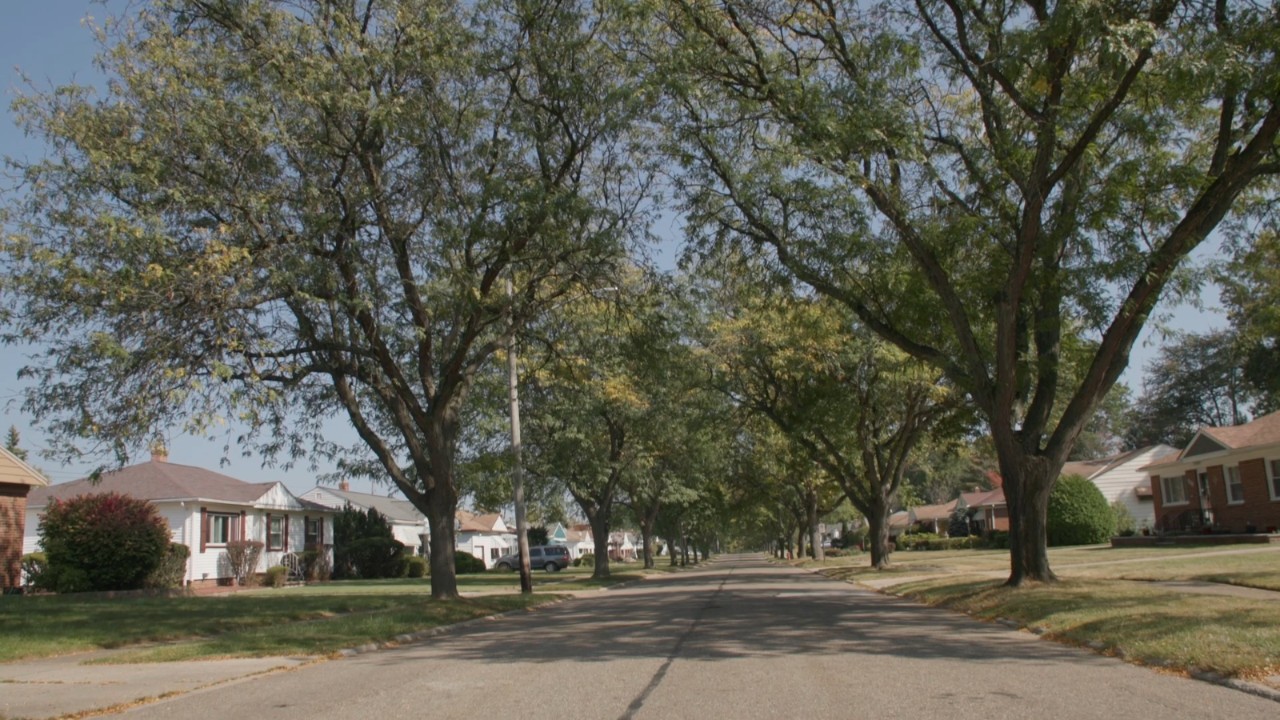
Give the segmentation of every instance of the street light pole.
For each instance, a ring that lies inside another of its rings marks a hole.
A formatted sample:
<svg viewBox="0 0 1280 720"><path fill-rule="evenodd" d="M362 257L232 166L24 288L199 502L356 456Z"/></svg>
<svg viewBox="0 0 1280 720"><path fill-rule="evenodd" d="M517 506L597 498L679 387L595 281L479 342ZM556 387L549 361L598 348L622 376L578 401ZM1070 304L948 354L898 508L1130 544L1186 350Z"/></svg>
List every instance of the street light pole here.
<svg viewBox="0 0 1280 720"><path fill-rule="evenodd" d="M508 318L509 323L507 349L512 457L513 463L512 483L513 487L513 498L520 563L521 594L531 594L533 590L527 531L527 524L523 482L522 450L519 411L518 382L518 365L516 351L516 334L513 297L513 286L509 276L506 280L506 290L510 303Z"/></svg>

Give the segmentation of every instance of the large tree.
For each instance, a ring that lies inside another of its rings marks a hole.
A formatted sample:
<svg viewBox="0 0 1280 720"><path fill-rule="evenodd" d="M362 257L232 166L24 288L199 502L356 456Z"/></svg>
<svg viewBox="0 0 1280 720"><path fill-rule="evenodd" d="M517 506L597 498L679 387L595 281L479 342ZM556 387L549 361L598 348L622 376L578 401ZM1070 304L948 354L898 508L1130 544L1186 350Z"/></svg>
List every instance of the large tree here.
<svg viewBox="0 0 1280 720"><path fill-rule="evenodd" d="M24 98L15 106L24 129L49 143L49 159L17 166L24 184L3 212L15 231L4 239L4 288L14 328L7 341L40 340L45 352L23 372L34 380L25 405L69 448L96 443L119 454L174 426L205 433L232 419L249 428L236 443L271 456L337 458L341 471L388 478L430 520L432 596L457 596L454 568L455 457L461 414L473 376L500 345L507 317L521 321L616 258L644 190L626 134L640 94L636 74L611 41L624 18L591 1L518 0L470 3L415 0L156 0L116 23L99 60L109 80L101 98L90 88L66 87ZM325 435L324 421L336 415L356 430L360 441L344 448ZM516 284L512 301L503 290L504 276Z"/></svg>
<svg viewBox="0 0 1280 720"><path fill-rule="evenodd" d="M1243 375L1251 393L1254 411L1259 415L1280 410L1280 233L1277 229L1276 208L1271 208L1265 229L1259 232L1240 231L1228 245L1229 259L1219 266L1217 276L1222 289L1222 299L1227 309L1239 355L1243 363Z"/></svg>
<svg viewBox="0 0 1280 720"><path fill-rule="evenodd" d="M1050 488L1095 409L1126 368L1129 350L1185 258L1231 213L1273 193L1280 119L1278 28L1274 9L1247 2L1156 0L1122 3L911 0L872 4L853 0L672 0L660 4L671 34L671 94L695 228L716 239L746 238L772 250L777 263L821 293L844 303L873 331L916 358L935 364L972 399L990 429L1011 514L1011 583L1054 580L1046 554L1045 519ZM1087 335L1092 347L1082 362L1063 362L1063 340L1078 332Z"/></svg>
<svg viewBox="0 0 1280 720"><path fill-rule="evenodd" d="M868 520L871 530L871 564L878 568L888 566L889 517L914 448L956 408L958 399L935 370L863 331L847 309L828 298L795 297L776 292L760 295L738 294L740 305L726 310L725 318L710 325L708 349L722 388L744 409L769 420L813 464L822 470ZM816 535L818 518L835 507L836 502L821 506L821 488L808 482L799 491L804 513L801 523ZM809 479L802 467L800 479Z"/></svg>
<svg viewBox="0 0 1280 720"><path fill-rule="evenodd" d="M1248 420L1247 408L1251 394L1245 378L1239 346L1232 331L1221 330L1201 334L1189 333L1175 337L1162 348L1156 358L1147 366L1143 392L1135 404L1129 424L1128 438L1134 447L1160 443L1181 447L1188 443L1199 428L1207 426L1220 427L1241 424Z"/></svg>

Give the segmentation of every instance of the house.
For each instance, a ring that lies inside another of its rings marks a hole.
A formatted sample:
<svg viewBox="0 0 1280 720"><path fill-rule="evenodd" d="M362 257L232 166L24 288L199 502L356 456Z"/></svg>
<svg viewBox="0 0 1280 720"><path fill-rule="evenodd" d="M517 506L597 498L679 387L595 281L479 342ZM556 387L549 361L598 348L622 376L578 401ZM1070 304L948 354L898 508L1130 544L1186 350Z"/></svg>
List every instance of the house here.
<svg viewBox="0 0 1280 720"><path fill-rule="evenodd" d="M230 584L233 580L225 559L227 542L244 539L261 541L265 544L256 572L281 564L285 554L311 549L332 550L332 509L296 498L281 482L249 483L198 467L170 463L163 450L156 450L149 461L103 474L96 483L86 479L37 488L28 497L25 525L24 552L38 551L40 514L52 499L67 500L81 495L113 492L151 502L170 526L172 542L187 545L191 552L183 582L190 585Z"/></svg>
<svg viewBox="0 0 1280 720"><path fill-rule="evenodd" d="M1175 456L1152 463L1144 468L1151 482L1156 529L1166 531L1216 528L1238 533L1259 531L1275 532L1280 526L1280 411L1237 426L1201 428L1182 451Z"/></svg>
<svg viewBox="0 0 1280 720"><path fill-rule="evenodd" d="M1098 487L1108 503L1123 503L1139 527L1151 527L1155 525L1155 516L1150 479L1144 468L1149 465L1172 457L1178 453L1177 449L1167 445L1160 444L1118 454L1103 459L1067 462L1064 466L1060 475L1079 475L1085 477Z"/></svg>
<svg viewBox="0 0 1280 720"><path fill-rule="evenodd" d="M477 515L458 508L455 519L455 542L456 552L467 553L483 561L487 569L491 569L498 558L511 552L517 547L516 535L497 513Z"/></svg>
<svg viewBox="0 0 1280 720"><path fill-rule="evenodd" d="M590 554L594 554L594 539L589 525L577 525L570 527L557 523L548 534L548 544L565 545L569 550L570 556L575 559Z"/></svg>
<svg viewBox="0 0 1280 720"><path fill-rule="evenodd" d="M609 552L610 560L624 562L632 562L638 558L638 548L634 541L634 534L629 531L617 531L609 533Z"/></svg>
<svg viewBox="0 0 1280 720"><path fill-rule="evenodd" d="M24 551L24 535L29 493L34 489L46 487L49 483L39 472L5 448L0 447L0 594L21 586L21 557Z"/></svg>
<svg viewBox="0 0 1280 720"><path fill-rule="evenodd" d="M916 532L926 532L938 534L947 534L949 530L949 524L950 518L957 505L957 500L953 500L947 503L918 506L909 511L908 523Z"/></svg>
<svg viewBox="0 0 1280 720"><path fill-rule="evenodd" d="M348 482L342 480L337 487L318 486L304 493L300 498L339 511L348 506L361 511L375 510L388 521L396 539L415 555L424 556L429 555L429 532L427 518L406 499L352 491Z"/></svg>
<svg viewBox="0 0 1280 720"><path fill-rule="evenodd" d="M899 536L909 531L911 524L910 511L898 511L891 514L888 518L888 526L890 539L895 540Z"/></svg>
<svg viewBox="0 0 1280 720"><path fill-rule="evenodd" d="M965 512L969 520L971 534L978 535L993 531L1009 531L1009 516L1003 491L1000 486L992 490L975 490L968 493L962 493L956 501L955 509Z"/></svg>

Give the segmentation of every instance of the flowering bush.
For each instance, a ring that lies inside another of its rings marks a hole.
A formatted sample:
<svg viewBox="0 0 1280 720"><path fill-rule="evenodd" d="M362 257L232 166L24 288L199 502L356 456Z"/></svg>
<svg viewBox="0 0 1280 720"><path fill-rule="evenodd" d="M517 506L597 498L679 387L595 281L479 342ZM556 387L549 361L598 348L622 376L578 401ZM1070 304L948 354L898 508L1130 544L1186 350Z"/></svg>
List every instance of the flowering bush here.
<svg viewBox="0 0 1280 720"><path fill-rule="evenodd" d="M64 501L53 499L47 507L39 531L48 566L40 584L59 593L87 591L125 590L142 588L149 575L162 563L170 543L170 531L166 522L149 502L114 493L83 495Z"/></svg>

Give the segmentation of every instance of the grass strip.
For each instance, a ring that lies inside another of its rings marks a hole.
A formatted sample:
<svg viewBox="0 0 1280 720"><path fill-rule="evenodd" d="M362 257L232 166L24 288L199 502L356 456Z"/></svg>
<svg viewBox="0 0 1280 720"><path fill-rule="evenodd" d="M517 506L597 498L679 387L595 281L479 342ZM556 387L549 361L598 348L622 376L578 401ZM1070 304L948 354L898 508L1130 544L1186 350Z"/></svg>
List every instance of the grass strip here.
<svg viewBox="0 0 1280 720"><path fill-rule="evenodd" d="M1240 678L1255 678L1280 672L1280 603L1231 597L1183 594L1155 586L1120 580L1067 580L1052 584L1007 588L1000 581L948 578L910 582L894 586L890 591L931 605L955 609L983 619L1009 619L1029 628L1042 628L1048 637L1071 644L1085 645L1147 665L1186 669L1197 668Z"/></svg>
<svg viewBox="0 0 1280 720"><path fill-rule="evenodd" d="M549 595L518 595L496 595L445 602L422 599L379 611L341 615L321 620L256 627L154 647L146 647L113 655L100 662L121 663L168 662L217 658L283 656L326 656L343 649L374 643L391 642L395 637L548 602L556 597Z"/></svg>

